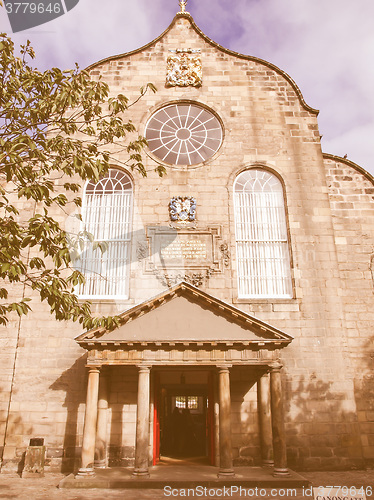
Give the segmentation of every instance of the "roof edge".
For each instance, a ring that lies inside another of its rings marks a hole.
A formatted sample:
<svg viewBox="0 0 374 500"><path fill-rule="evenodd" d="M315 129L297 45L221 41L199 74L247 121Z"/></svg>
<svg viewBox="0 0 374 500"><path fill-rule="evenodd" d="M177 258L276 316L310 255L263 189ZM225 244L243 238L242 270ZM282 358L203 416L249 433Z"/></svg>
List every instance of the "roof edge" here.
<svg viewBox="0 0 374 500"><path fill-rule="evenodd" d="M254 56L246 55L226 48L209 38L196 24L190 13L186 12L178 12L175 16L171 23L160 35L150 42L132 51L111 56L100 60L92 64L85 68L86 71L89 71L98 65L124 57L130 56L138 53L152 46L162 39L172 28L178 19L183 17L189 20L194 30L208 43L219 50L235 57L259 63L273 70L286 79L296 92L302 106L311 113L317 115L319 114L319 110L308 105L305 101L300 89L294 80L285 72L275 65L269 62Z"/></svg>
<svg viewBox="0 0 374 500"><path fill-rule="evenodd" d="M346 158L340 157L340 156L327 153L322 153L323 157L324 158L337 161L341 163L344 163L349 166L356 170L364 176L368 180L374 185L374 177L372 174L362 167L354 162Z"/></svg>

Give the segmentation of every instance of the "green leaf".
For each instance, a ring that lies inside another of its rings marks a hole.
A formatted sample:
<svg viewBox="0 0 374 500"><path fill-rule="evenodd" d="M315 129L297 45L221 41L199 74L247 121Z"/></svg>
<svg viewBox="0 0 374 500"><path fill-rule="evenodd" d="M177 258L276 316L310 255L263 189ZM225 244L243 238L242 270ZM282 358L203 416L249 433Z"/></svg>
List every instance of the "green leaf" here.
<svg viewBox="0 0 374 500"><path fill-rule="evenodd" d="M23 315L28 313L30 296L38 293L40 300L45 302L56 319L77 321L85 327L100 325L112 328L119 324L115 318L92 318L90 303L80 303L74 292L74 287L84 282L84 276L73 268L71 262L90 244L100 252L107 251L107 243L95 240L93 235L86 231L72 237L67 232L64 222L73 209L81 206L82 187L87 180L98 181L119 158L131 169L136 169L142 176L147 174L142 158L146 140L138 135L135 125L128 116L129 108L148 92L156 92L154 85L147 83L132 103L124 94L109 95L109 85L101 79L93 81L87 71L81 71L77 66L69 71L56 68L40 71L32 67L31 62L35 55L29 41L18 49L6 34L0 34L0 159L2 178L10 185L0 187L0 206L2 213L0 220L0 274L3 281L0 290L0 299L10 299L10 304L0 304L0 324L5 325L12 314ZM12 300L13 289L26 295L22 301ZM73 214L84 226L82 215Z"/></svg>

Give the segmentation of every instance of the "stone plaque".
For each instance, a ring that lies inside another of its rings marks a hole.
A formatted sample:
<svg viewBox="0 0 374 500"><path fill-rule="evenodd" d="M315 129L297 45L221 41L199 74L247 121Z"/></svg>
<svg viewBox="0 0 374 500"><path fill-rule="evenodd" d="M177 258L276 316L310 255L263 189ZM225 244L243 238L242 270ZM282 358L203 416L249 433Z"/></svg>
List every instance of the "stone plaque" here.
<svg viewBox="0 0 374 500"><path fill-rule="evenodd" d="M183 269L204 270L221 271L221 256L219 248L218 240L220 240L220 228L216 227L211 227L204 230L179 230L168 228L164 227L147 227L147 236L150 242L151 256L148 262L147 270L152 271L158 269L162 270Z"/></svg>
<svg viewBox="0 0 374 500"><path fill-rule="evenodd" d="M185 239L179 239L161 250L161 257L165 260L173 260L177 259L190 260L196 262L206 261L208 254L208 248L207 242L202 239L191 239L193 238Z"/></svg>

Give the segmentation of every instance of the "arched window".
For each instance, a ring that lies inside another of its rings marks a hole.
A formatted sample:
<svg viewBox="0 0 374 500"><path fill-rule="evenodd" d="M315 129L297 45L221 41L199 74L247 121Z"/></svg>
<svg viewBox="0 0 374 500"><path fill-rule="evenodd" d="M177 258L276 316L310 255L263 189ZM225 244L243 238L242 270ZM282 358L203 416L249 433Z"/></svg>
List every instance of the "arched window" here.
<svg viewBox="0 0 374 500"><path fill-rule="evenodd" d="M120 170L111 169L98 183L88 182L85 188L82 207L82 217L85 231L93 237L94 242L90 241L88 237L83 251L78 262L80 270L85 275L86 283L79 288L78 295L83 298L101 297L106 298L114 297L119 298L128 298L128 288L130 253L131 237L132 199L132 184L128 175ZM104 241L104 250L99 249L95 243Z"/></svg>
<svg viewBox="0 0 374 500"><path fill-rule="evenodd" d="M285 208L282 184L276 176L265 170L259 169L250 169L239 174L234 185L234 195L236 238L238 283L239 297L246 298L292 297L292 288Z"/></svg>

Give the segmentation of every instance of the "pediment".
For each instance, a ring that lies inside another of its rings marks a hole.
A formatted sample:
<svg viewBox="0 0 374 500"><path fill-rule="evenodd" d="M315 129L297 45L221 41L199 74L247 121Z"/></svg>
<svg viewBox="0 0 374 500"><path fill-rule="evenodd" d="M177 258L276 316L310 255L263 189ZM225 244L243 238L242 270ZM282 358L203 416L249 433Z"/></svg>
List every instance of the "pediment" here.
<svg viewBox="0 0 374 500"><path fill-rule="evenodd" d="M102 345L124 345L146 344L165 345L188 344L234 345L238 344L245 345L269 346L269 344L280 347L286 346L292 341L292 337L270 325L208 294L185 282L181 282L174 287L128 310L120 315L120 326L110 332L100 327L86 332L75 338L79 345L86 348Z"/></svg>

